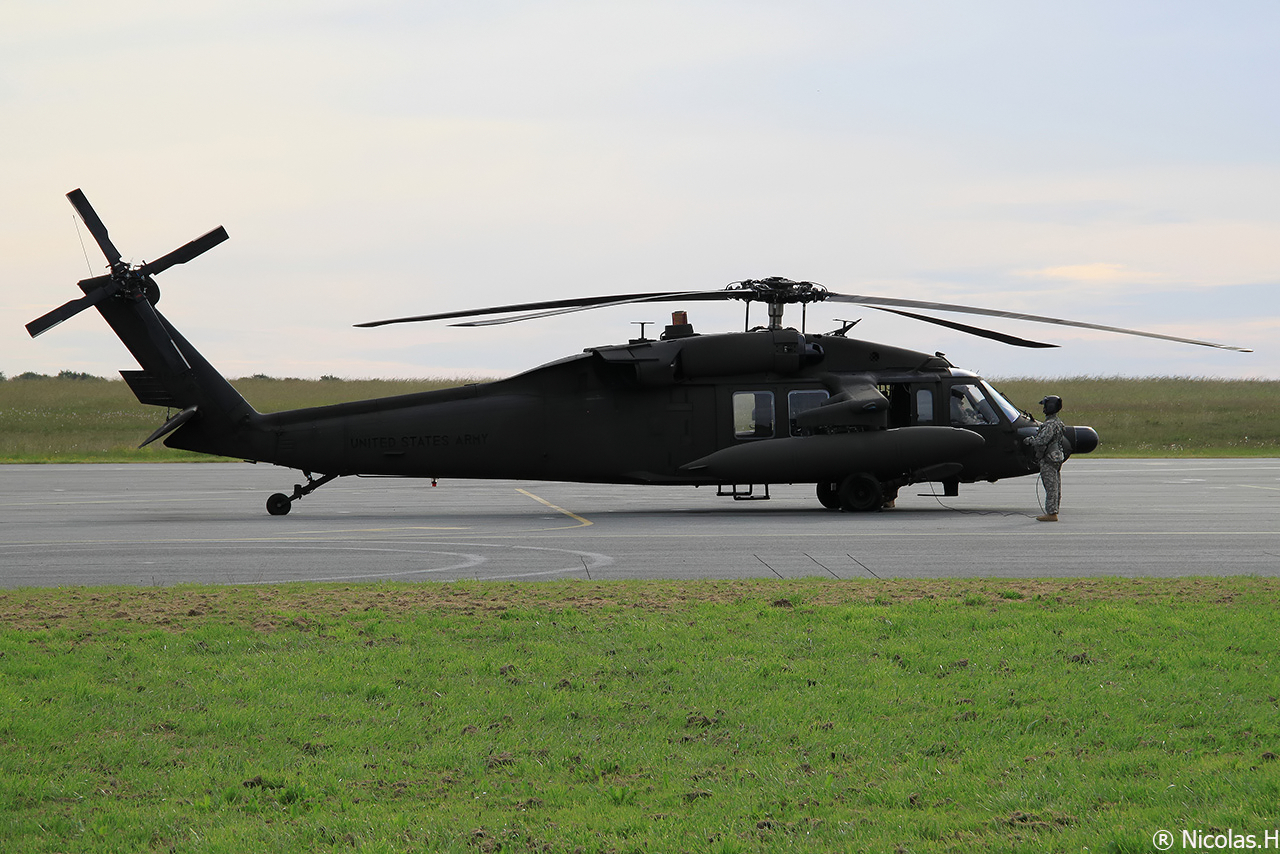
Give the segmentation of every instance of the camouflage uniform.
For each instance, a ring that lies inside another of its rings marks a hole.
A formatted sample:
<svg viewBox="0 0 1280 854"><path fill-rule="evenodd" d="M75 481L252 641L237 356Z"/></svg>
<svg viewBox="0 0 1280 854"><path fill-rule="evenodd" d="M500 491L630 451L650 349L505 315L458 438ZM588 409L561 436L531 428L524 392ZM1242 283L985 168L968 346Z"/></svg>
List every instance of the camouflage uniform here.
<svg viewBox="0 0 1280 854"><path fill-rule="evenodd" d="M1061 481L1060 470L1065 457L1061 442L1066 427L1056 413L1047 416L1035 435L1026 439L1027 443L1033 446L1039 463L1041 478L1046 493L1045 506L1046 515L1054 516L1058 513L1061 493Z"/></svg>

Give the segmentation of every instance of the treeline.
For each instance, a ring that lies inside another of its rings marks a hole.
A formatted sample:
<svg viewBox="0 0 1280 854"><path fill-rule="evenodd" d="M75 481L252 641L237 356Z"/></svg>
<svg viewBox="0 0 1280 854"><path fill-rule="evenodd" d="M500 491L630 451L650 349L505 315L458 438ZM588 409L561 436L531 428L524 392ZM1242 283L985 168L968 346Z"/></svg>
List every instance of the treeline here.
<svg viewBox="0 0 1280 854"><path fill-rule="evenodd" d="M28 371L12 377L13 381L43 380L56 379L78 381L93 381L104 382L109 380L88 373L64 370L55 375L49 375ZM6 374L0 370L0 382L7 381Z"/></svg>
<svg viewBox="0 0 1280 854"><path fill-rule="evenodd" d="M62 371L58 375L24 374L0 383L0 463L73 462L100 462L210 460L205 456L171 449L156 443L140 449L137 445L171 414L162 407L142 405L122 379L109 379L73 371ZM348 380L330 376L319 379L278 379L262 374L229 381L260 412L296 409L370 398L399 395L458 385L475 380L466 378L402 380Z"/></svg>

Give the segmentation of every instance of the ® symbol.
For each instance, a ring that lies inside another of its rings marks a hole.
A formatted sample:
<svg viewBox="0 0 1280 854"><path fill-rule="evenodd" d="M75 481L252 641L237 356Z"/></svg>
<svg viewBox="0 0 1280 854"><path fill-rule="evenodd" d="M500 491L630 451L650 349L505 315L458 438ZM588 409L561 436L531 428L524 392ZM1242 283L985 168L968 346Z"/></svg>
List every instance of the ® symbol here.
<svg viewBox="0 0 1280 854"><path fill-rule="evenodd" d="M1153 836L1153 843L1156 849L1163 851L1168 851L1173 847L1174 841L1174 834L1166 830L1157 830Z"/></svg>

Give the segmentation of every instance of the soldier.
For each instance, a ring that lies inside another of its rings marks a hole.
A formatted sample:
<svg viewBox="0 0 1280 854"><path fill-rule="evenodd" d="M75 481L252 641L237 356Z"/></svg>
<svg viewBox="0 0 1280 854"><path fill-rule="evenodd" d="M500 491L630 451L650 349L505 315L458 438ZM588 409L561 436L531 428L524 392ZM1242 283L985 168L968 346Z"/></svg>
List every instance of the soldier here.
<svg viewBox="0 0 1280 854"><path fill-rule="evenodd" d="M1035 435L1026 437L1025 442L1032 445L1040 468L1041 479L1045 490L1045 514L1036 517L1039 522L1057 522L1061 491L1060 469L1065 457L1063 445L1065 426L1058 416L1062 406L1061 398L1051 394L1040 401L1046 418Z"/></svg>

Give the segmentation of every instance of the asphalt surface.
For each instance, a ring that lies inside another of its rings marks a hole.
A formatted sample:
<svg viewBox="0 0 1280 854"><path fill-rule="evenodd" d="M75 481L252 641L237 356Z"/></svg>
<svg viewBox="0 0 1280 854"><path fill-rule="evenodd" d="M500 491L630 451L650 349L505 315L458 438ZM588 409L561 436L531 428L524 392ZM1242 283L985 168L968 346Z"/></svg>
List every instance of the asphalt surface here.
<svg viewBox="0 0 1280 854"><path fill-rule="evenodd" d="M894 510L855 515L820 509L811 485L773 486L769 501L736 501L707 488L618 486L506 481L430 481L344 478L295 503L291 515L273 518L264 511L267 494L289 490L300 474L286 469L245 464L0 466L0 587L90 585L254 584L294 581L777 578L1037 577L1280 574L1280 460L1105 460L1084 458L1066 463L1061 523L1036 523L1042 493L1035 478L962 486L960 497L942 497L940 487L924 484L904 489Z"/></svg>

